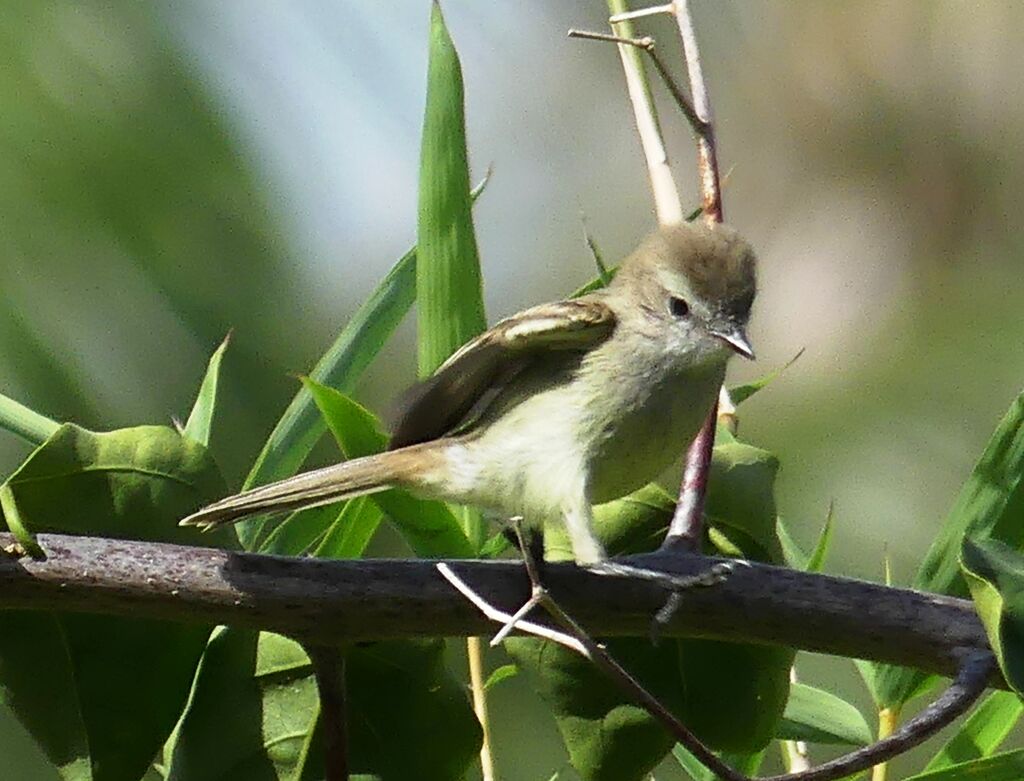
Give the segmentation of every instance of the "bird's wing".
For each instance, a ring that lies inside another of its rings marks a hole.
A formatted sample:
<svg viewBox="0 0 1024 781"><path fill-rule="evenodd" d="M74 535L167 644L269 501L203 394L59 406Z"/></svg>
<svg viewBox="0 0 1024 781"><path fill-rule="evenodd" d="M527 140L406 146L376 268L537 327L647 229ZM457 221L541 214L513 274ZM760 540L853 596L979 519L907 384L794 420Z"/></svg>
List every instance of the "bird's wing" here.
<svg viewBox="0 0 1024 781"><path fill-rule="evenodd" d="M539 356L555 351L585 351L602 342L611 334L615 324L615 313L597 296L586 296L578 299L541 305L528 309L498 323L460 348L430 377L414 386L402 399L389 448L394 449L438 438L461 426L471 414L475 417L493 394L488 393L501 387Z"/></svg>

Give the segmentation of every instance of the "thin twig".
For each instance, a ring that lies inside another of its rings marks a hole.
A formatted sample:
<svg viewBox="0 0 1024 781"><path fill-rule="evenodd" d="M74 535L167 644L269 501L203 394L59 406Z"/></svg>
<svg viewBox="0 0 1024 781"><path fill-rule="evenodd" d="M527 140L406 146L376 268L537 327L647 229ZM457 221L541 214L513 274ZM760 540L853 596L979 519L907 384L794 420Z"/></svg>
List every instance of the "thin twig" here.
<svg viewBox="0 0 1024 781"><path fill-rule="evenodd" d="M704 217L709 224L721 222L723 217L715 138L709 95L703 75L698 47L687 0L676 0L673 11L682 37L694 108L705 130L698 134L698 169ZM711 465L717 419L717 398L699 433L688 449L683 479L677 504L664 545L669 548L699 551L703 530L703 513L708 473Z"/></svg>
<svg viewBox="0 0 1024 781"><path fill-rule="evenodd" d="M346 692L345 679L345 660L340 648L326 646L306 645L305 649L311 661L319 693L320 711L325 757L325 781L348 781L349 777Z"/></svg>
<svg viewBox="0 0 1024 781"><path fill-rule="evenodd" d="M609 19L610 23L615 24L616 23L659 14L662 13L671 13L674 7L672 3L669 4L628 11L612 15Z"/></svg>
<svg viewBox="0 0 1024 781"><path fill-rule="evenodd" d="M703 764L725 781L748 781L745 776L736 772L716 756L670 711L624 668L573 619L535 578L536 571L528 567L532 584L532 596L567 632L535 632L529 622L520 621L515 625L518 629L558 643L582 655L605 673L629 696L661 723L677 741L686 747ZM452 571L451 567L443 562L436 566L443 576L485 614L508 625L508 618L490 604Z"/></svg>

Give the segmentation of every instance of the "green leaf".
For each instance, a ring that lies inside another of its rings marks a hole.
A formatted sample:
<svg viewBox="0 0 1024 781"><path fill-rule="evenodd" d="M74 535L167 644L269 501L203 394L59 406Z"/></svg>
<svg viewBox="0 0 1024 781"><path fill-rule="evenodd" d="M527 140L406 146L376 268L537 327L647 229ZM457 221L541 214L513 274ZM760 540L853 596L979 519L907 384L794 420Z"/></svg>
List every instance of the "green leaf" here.
<svg viewBox="0 0 1024 781"><path fill-rule="evenodd" d="M791 686L790 696L776 735L778 739L828 744L866 745L872 742L872 733L863 715L853 706L835 695L817 688L798 683Z"/></svg>
<svg viewBox="0 0 1024 781"><path fill-rule="evenodd" d="M1024 541L1024 526L1019 521L1024 512L1024 392L1014 401L1000 422L959 494L943 525L918 570L913 585L915 589L958 596L966 596L966 587L959 568L959 555L962 542L966 536L999 540L1019 549ZM915 670L878 664L877 685L883 708L906 702L923 675Z"/></svg>
<svg viewBox="0 0 1024 781"><path fill-rule="evenodd" d="M1000 746L1024 712L1024 704L1014 692L994 691L985 698L965 721L960 729L926 765L925 771L939 770L958 764L989 756Z"/></svg>
<svg viewBox="0 0 1024 781"><path fill-rule="evenodd" d="M245 781L267 779L294 780L323 777L317 688L308 657L298 643L275 634L221 629L213 636L197 676L194 692L184 717L172 758L169 781ZM354 773L375 774L386 781L412 779L446 781L463 776L479 749L481 734L461 686L446 670L442 640L420 642L392 641L361 645L345 651L350 759Z"/></svg>
<svg viewBox="0 0 1024 781"><path fill-rule="evenodd" d="M431 6L426 105L422 134L419 182L417 292L419 366L420 376L428 376L457 348L486 328L482 296L482 286L477 248L472 216L463 104L464 100L462 74L459 58L444 22L440 6L435 2Z"/></svg>
<svg viewBox="0 0 1024 781"><path fill-rule="evenodd" d="M989 757L975 760L951 766L939 770L926 772L909 777L906 781L1017 781L1024 776L1024 748Z"/></svg>
<svg viewBox="0 0 1024 781"><path fill-rule="evenodd" d="M730 388L729 393L730 398L735 405L739 405L764 388L780 376L794 364L803 354L806 348L801 348L794 356L781 367L770 372L757 380Z"/></svg>
<svg viewBox="0 0 1024 781"><path fill-rule="evenodd" d="M327 530L323 539L313 552L313 556L325 558L357 558L361 557L383 518L383 514L378 504L368 497L356 497L346 503L336 520Z"/></svg>
<svg viewBox="0 0 1024 781"><path fill-rule="evenodd" d="M443 502L416 499L403 490L393 489L371 495L370 499L393 521L405 540L420 557L468 557L473 555L474 550L453 513ZM340 392L317 383L307 377L304 381L345 456L351 458L372 455L383 450L386 440L375 417L367 410Z"/></svg>
<svg viewBox="0 0 1024 781"><path fill-rule="evenodd" d="M0 395L0 427L20 436L31 444L36 445L41 444L56 432L59 427L58 423L1 394Z"/></svg>
<svg viewBox="0 0 1024 781"><path fill-rule="evenodd" d="M213 418L215 412L221 363L231 337L230 332L215 351L210 359L206 373L202 382L195 402L183 430L185 435L204 445L208 446Z"/></svg>
<svg viewBox="0 0 1024 781"><path fill-rule="evenodd" d="M516 638L506 640L505 648L533 687L550 706L574 767L586 781L641 781L661 760L675 743L665 729L644 710L625 698L591 662L561 646L532 638ZM683 691L679 681L675 643L663 643L655 648L648 640L615 638L606 642L609 653L667 707L675 713L681 712Z"/></svg>
<svg viewBox="0 0 1024 781"><path fill-rule="evenodd" d="M426 103L421 143L417 242L419 257L417 268L418 359L420 377L429 376L452 353L486 328L479 257L472 216L468 156L466 146L462 73L458 55L445 24L440 5L435 2L431 8ZM455 508L460 525L475 551L484 544L486 529L480 512L474 508Z"/></svg>
<svg viewBox="0 0 1024 781"><path fill-rule="evenodd" d="M819 573L823 571L826 559L831 548L833 533L834 506L830 504L823 527L822 528L818 540L806 566L806 571L814 573Z"/></svg>
<svg viewBox="0 0 1024 781"><path fill-rule="evenodd" d="M518 667L514 664L505 664L497 668L489 675L484 684L484 689L488 690L506 680L516 676L519 672Z"/></svg>
<svg viewBox="0 0 1024 781"><path fill-rule="evenodd" d="M310 379L351 393L362 373L375 357L410 308L415 298L416 252L412 247L395 265L377 288L356 312L310 373ZM296 473L326 430L326 426L307 388L302 386L292 400L273 430L245 480L244 489L286 478ZM263 535L266 519L256 518L238 525L240 539L247 550L257 549Z"/></svg>
<svg viewBox="0 0 1024 781"><path fill-rule="evenodd" d="M300 510L290 514L269 533L259 547L259 553L294 556L302 555L312 550L321 543L328 530L333 527L347 503L341 502Z"/></svg>
<svg viewBox="0 0 1024 781"><path fill-rule="evenodd" d="M987 636L1008 684L1019 696L1024 690L1024 555L996 540L966 539L961 553L962 569L978 614L986 630Z"/></svg>
<svg viewBox="0 0 1024 781"><path fill-rule="evenodd" d="M806 570L810 557L807 553L805 553L789 531L781 516L776 521L776 533L779 539L785 564L791 568L799 570Z"/></svg>
<svg viewBox="0 0 1024 781"><path fill-rule="evenodd" d="M113 781L141 777L172 730L187 699L193 675L210 628L158 621L78 614L0 611L0 690L6 702L46 754L68 780ZM225 492L223 481L204 447L166 427L146 426L98 434L67 423L32 453L0 489L6 520L16 513L29 529L197 544L230 543L231 533L204 535L176 526L179 518Z"/></svg>
<svg viewBox="0 0 1024 781"><path fill-rule="evenodd" d="M415 245L401 257L369 297L359 308L308 375L318 382L351 394L363 372L377 355L411 307L416 295L417 253ZM274 428L245 480L244 488L248 488L286 478L296 473L326 430L326 426L307 388L301 387ZM253 519L239 525L239 536L246 550L257 549L262 539L265 519ZM486 176L473 190L471 197L475 201L489 182Z"/></svg>

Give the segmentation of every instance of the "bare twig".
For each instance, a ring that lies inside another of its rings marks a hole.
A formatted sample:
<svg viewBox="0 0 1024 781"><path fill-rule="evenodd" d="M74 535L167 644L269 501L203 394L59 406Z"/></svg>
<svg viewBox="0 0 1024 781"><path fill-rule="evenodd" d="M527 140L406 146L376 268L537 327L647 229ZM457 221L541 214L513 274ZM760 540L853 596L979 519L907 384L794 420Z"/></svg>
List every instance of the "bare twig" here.
<svg viewBox="0 0 1024 781"><path fill-rule="evenodd" d="M544 608L567 632L545 638L559 643L585 657L609 677L629 696L661 723L679 743L683 745L707 767L727 781L748 781L742 774L738 774L716 756L670 711L624 668L567 613L541 584L533 567L528 567L532 589L531 599ZM444 577L488 615L498 616L500 612L495 609L452 571L449 565L442 563L436 565ZM518 627L533 634L525 623L519 622Z"/></svg>
<svg viewBox="0 0 1024 781"><path fill-rule="evenodd" d="M763 778L759 781L832 781L861 771L904 752L919 744L964 713L983 691L995 669L994 657L988 650L970 649L959 653L960 663L956 680L934 703L886 739L811 769ZM584 656L609 677L626 694L662 724L676 740L688 750L705 766L725 781L754 781L725 764L673 714L583 629L538 580L535 569L530 566L531 599L544 608L566 631L554 631L521 621L514 624L523 631L556 642ZM449 564L438 563L437 568L452 585L492 620L509 625L511 616L494 607L454 572Z"/></svg>
<svg viewBox="0 0 1024 781"><path fill-rule="evenodd" d="M704 132L698 134L698 168L704 217L708 223L722 222L723 217L715 138L709 95L703 76L699 51L687 0L675 0L673 10L683 41L695 112L703 124ZM699 433L688 449L684 474L676 509L665 542L665 547L695 551L699 550L703 531L703 512L708 472L711 464L717 418L717 400Z"/></svg>
<svg viewBox="0 0 1024 781"><path fill-rule="evenodd" d="M758 781L833 781L862 771L904 753L933 735L967 711L986 688L988 678L995 667L995 659L989 651L974 651L964 654L957 677L948 689L935 701L888 737L864 748L800 773L764 777Z"/></svg>
<svg viewBox="0 0 1024 781"><path fill-rule="evenodd" d="M345 658L338 647L306 645L305 649L311 661L318 689L325 756L325 781L348 781L349 775L345 670Z"/></svg>

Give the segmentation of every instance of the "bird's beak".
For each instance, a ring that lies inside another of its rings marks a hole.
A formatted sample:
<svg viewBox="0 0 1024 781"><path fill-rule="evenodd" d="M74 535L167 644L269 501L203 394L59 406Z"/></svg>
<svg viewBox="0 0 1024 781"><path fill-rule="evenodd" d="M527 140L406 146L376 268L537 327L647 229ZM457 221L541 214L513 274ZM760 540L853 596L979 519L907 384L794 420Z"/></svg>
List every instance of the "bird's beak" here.
<svg viewBox="0 0 1024 781"><path fill-rule="evenodd" d="M732 349L737 353L747 359L751 360L755 360L755 353L743 328L739 326L731 324L720 328L713 329L711 333L715 336L721 339Z"/></svg>

